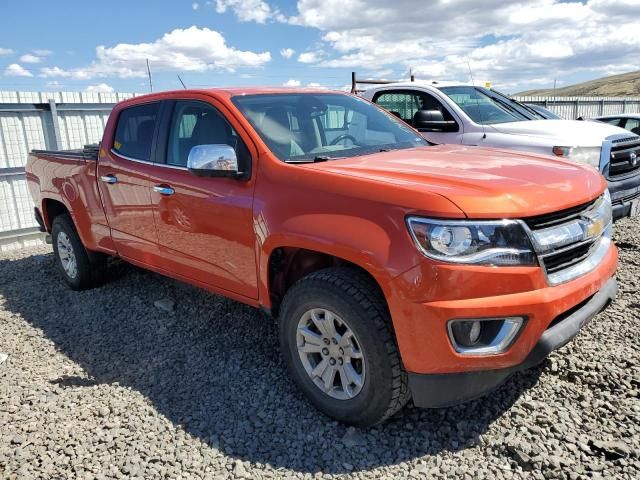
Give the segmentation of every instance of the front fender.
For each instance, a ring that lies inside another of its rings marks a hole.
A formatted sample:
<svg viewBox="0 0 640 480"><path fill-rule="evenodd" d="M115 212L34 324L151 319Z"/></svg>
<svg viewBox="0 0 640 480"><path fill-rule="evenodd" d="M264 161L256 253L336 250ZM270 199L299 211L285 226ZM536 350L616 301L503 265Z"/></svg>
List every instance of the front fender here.
<svg viewBox="0 0 640 480"><path fill-rule="evenodd" d="M301 248L333 256L352 263L364 269L375 279L386 294L391 280L419 262L421 257L413 245L404 223L387 228L371 219L341 214L318 213L297 216L284 220L278 229L268 235L259 247L260 297L267 308L271 307L268 281L270 256L275 249L283 247Z"/></svg>

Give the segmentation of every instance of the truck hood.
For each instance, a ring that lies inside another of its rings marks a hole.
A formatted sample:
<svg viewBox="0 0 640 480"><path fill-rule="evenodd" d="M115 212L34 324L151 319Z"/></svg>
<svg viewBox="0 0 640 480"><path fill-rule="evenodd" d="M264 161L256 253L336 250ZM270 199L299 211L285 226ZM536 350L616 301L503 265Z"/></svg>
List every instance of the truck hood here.
<svg viewBox="0 0 640 480"><path fill-rule="evenodd" d="M600 122L569 120L534 120L530 121L512 122L490 125L493 130L505 134L528 136L549 139L549 147L558 146L601 146L604 139L612 135L621 135L634 136L634 134L624 129Z"/></svg>
<svg viewBox="0 0 640 480"><path fill-rule="evenodd" d="M558 211L588 202L602 193L607 184L594 168L539 155L519 153L495 149L445 145L392 151L357 157L333 160L308 165L312 168L336 174L353 176L361 181L378 183L380 188L400 189L414 193L436 193L450 200L470 218L519 218Z"/></svg>

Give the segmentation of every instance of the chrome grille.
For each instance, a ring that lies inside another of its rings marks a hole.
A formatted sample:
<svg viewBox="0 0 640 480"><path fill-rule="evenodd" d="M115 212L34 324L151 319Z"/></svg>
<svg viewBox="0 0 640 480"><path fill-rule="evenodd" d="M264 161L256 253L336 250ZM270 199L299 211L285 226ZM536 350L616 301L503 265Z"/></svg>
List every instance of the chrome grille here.
<svg viewBox="0 0 640 480"><path fill-rule="evenodd" d="M593 251L598 244L598 240L591 240L584 243L572 245L565 250L561 250L544 256L542 258L547 273L549 274L554 273L577 264L586 259Z"/></svg>
<svg viewBox="0 0 640 480"><path fill-rule="evenodd" d="M616 140L612 142L609 164L609 169L608 174L609 178L616 178L635 174L640 171L640 138L636 137L630 137Z"/></svg>
<svg viewBox="0 0 640 480"><path fill-rule="evenodd" d="M531 230L536 230L563 224L580 217L581 214L595 204L597 199L568 209L532 217L523 218Z"/></svg>
<svg viewBox="0 0 640 480"><path fill-rule="evenodd" d="M611 210L608 195L583 204L562 211L523 219L529 229L533 244L538 256L540 264L544 271L550 284L555 285L578 277L591 270L602 261L609 247L610 241Z"/></svg>

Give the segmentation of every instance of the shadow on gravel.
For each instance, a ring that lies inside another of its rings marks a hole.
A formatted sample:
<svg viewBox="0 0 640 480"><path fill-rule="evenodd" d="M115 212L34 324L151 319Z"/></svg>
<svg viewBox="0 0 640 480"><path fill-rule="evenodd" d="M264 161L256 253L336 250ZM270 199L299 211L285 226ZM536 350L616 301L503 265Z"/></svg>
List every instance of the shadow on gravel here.
<svg viewBox="0 0 640 480"><path fill-rule="evenodd" d="M79 389L98 384L110 384L131 387L146 396L158 411L175 425L229 456L256 463L306 472L344 473L395 464L444 451L458 451L478 444L479 436L518 399L523 392L535 384L543 366L513 377L492 395L461 406L446 409L424 410L408 407L386 424L364 431L354 431L323 416L305 401L289 380L279 354L275 326L255 310L240 304L126 265L115 265L112 281L99 288L84 292L73 292L63 285L54 267L52 254L46 254L13 261L0 260L0 293L5 299L4 308L19 315L55 343L58 350L83 367L88 377L61 377L54 381L63 388ZM176 302L176 312L168 313L154 308L154 301L169 297ZM146 421L142 415L125 409L128 423L144 425Z"/></svg>

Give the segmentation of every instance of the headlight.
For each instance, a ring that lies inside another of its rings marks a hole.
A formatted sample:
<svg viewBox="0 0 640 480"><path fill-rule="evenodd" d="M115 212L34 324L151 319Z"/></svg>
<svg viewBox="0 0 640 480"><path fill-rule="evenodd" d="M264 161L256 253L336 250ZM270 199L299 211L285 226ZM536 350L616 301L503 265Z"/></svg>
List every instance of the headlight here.
<svg viewBox="0 0 640 480"><path fill-rule="evenodd" d="M592 166L598 170L600 170L600 155L601 151L600 147L569 147L555 146L552 150L555 155L561 157L580 163L586 164Z"/></svg>
<svg viewBox="0 0 640 480"><path fill-rule="evenodd" d="M419 217L408 217L407 222L410 232L417 247L428 257L446 262L487 265L536 265L537 261L528 236L518 222L513 220L491 221L450 221L430 219Z"/></svg>

